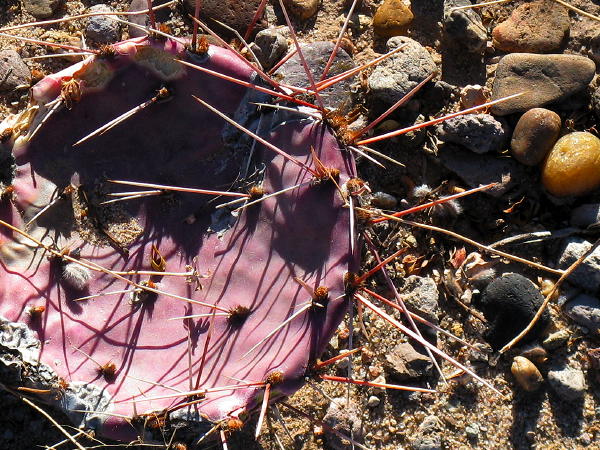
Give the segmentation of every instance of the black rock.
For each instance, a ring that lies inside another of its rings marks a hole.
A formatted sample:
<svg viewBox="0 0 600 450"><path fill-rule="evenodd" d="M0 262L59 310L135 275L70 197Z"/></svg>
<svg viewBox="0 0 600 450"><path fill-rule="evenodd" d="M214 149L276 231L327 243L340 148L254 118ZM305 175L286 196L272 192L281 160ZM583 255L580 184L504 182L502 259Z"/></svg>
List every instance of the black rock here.
<svg viewBox="0 0 600 450"><path fill-rule="evenodd" d="M543 296L530 280L519 274L511 273L503 276L490 283L483 293L480 305L488 322L489 327L484 337L496 351L509 342L523 330L530 322L543 302ZM525 343L538 337L550 323L550 316L547 309L533 328L520 342Z"/></svg>

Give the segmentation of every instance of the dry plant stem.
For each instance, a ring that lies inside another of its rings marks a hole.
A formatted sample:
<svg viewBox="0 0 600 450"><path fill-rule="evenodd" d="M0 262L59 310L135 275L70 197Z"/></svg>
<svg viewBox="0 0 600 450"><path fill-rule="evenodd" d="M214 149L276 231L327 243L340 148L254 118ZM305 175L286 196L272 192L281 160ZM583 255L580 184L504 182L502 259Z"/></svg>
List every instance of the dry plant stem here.
<svg viewBox="0 0 600 450"><path fill-rule="evenodd" d="M46 46L68 50L71 50L77 52L81 52L81 48L74 46L43 41L27 38L20 36L15 36L0 32L0 36L25 42ZM99 54L97 50L89 49L89 55Z"/></svg>
<svg viewBox="0 0 600 450"><path fill-rule="evenodd" d="M128 12L123 11L117 12L108 12L88 13L49 20L23 24L2 28L0 28L0 32L12 31L19 29L38 26L42 27L48 25L71 21L90 17L101 16L133 16L146 14L150 11L146 9L144 10ZM157 11L178 3L179 0L173 0L163 4L152 8L153 11Z"/></svg>
<svg viewBox="0 0 600 450"><path fill-rule="evenodd" d="M62 433L80 450L86 450L82 445L75 440L73 436L72 436L46 412L42 409L26 398L21 396L18 397L25 403L30 406L41 414L46 418Z"/></svg>
<svg viewBox="0 0 600 450"><path fill-rule="evenodd" d="M383 140L397 136L442 122L455 117L484 109L488 107L520 96L524 94L523 92L512 95L470 108L453 113L419 124L397 130L367 139L356 142L357 145L366 145Z"/></svg>
<svg viewBox="0 0 600 450"><path fill-rule="evenodd" d="M339 50L342 40L350 21L351 17L354 12L355 8L360 0L353 0L351 7L344 22L337 39L333 50L327 62L319 81L323 81L326 77L337 54Z"/></svg>
<svg viewBox="0 0 600 450"><path fill-rule="evenodd" d="M562 276L566 271L551 268L541 264L489 247L452 231L431 225L424 224L400 218L381 212L382 213L376 213L387 218L404 224L429 230L445 234L449 236L467 243L474 246L479 249L526 265L555 275ZM365 212L370 213L370 211L362 208L356 208Z"/></svg>
<svg viewBox="0 0 600 450"><path fill-rule="evenodd" d="M490 245L491 248L495 248L511 244L527 244L540 242L545 240L558 239L562 239L581 232L581 229L570 227L555 231L543 231L514 235L496 242Z"/></svg>
<svg viewBox="0 0 600 450"><path fill-rule="evenodd" d="M387 384L385 383L375 383L367 381L357 380L337 376L321 375L320 377L322 380L329 381L354 384L362 386L375 387L390 389L409 391L415 392L428 393L435 393L438 391L429 389L407 386Z"/></svg>
<svg viewBox="0 0 600 450"><path fill-rule="evenodd" d="M579 14L596 21L600 21L600 17L594 15L586 12L562 0L553 0L557 3Z"/></svg>
<svg viewBox="0 0 600 450"><path fill-rule="evenodd" d="M391 214L391 216L396 217L402 217L402 216L418 212L452 200L456 199L481 191L489 189L497 185L499 183L494 182L489 184L480 186L460 193L448 196L426 203ZM386 218L379 218L371 221L372 224L383 222L389 220Z"/></svg>
<svg viewBox="0 0 600 450"><path fill-rule="evenodd" d="M469 9L483 7L495 5L508 2L513 0L496 0L492 1L469 5L454 7L449 10L450 13L456 11Z"/></svg>
<svg viewBox="0 0 600 450"><path fill-rule="evenodd" d="M580 266L582 262L600 246L600 239L597 239L588 251L587 251L565 270L546 297L533 318L526 328L518 335L500 350L500 354L505 353L515 346L535 325L544 312L548 304L558 289L567 278Z"/></svg>

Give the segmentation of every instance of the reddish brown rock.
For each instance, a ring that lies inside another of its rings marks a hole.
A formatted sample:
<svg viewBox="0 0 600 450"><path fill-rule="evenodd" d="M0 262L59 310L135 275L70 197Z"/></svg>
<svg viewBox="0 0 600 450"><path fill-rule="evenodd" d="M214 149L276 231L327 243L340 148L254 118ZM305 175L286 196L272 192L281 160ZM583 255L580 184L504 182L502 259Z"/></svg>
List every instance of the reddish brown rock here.
<svg viewBox="0 0 600 450"><path fill-rule="evenodd" d="M383 4L378 8L373 18L373 26L376 34L383 37L390 37L402 35L406 33L408 25L412 22L414 16L410 8L405 5L401 0L385 0Z"/></svg>
<svg viewBox="0 0 600 450"><path fill-rule="evenodd" d="M568 35L570 27L570 21L567 9L553 1L541 0L524 4L516 8L508 19L495 27L492 33L494 46L498 49L507 52L547 53L559 49Z"/></svg>
<svg viewBox="0 0 600 450"><path fill-rule="evenodd" d="M561 119L555 112L542 108L534 108L522 115L517 124L513 133L511 144L511 152L514 158L523 164L530 166L534 166L542 162L557 141L560 133L561 125Z"/></svg>

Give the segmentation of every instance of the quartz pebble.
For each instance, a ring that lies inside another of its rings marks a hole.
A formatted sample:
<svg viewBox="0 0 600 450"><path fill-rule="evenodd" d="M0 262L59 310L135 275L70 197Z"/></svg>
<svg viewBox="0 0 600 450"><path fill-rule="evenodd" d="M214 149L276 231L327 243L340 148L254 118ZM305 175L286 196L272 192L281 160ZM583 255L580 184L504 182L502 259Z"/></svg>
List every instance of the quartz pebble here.
<svg viewBox="0 0 600 450"><path fill-rule="evenodd" d="M492 90L492 100L497 100L514 94L523 93L519 96L492 106L491 112L496 115L506 115L526 111L532 108L567 99L573 94L586 88L594 77L595 71L595 63L590 59L582 56L559 54L544 55L525 53L512 53L503 57L498 64Z"/></svg>
<svg viewBox="0 0 600 450"><path fill-rule="evenodd" d="M543 381L543 377L535 365L531 361L524 357L520 356L516 356L513 360L511 367L511 371L520 387L529 392L532 392L538 389Z"/></svg>
<svg viewBox="0 0 600 450"><path fill-rule="evenodd" d="M570 21L567 9L553 1L545 0L541 0L523 4L516 8L508 19L495 27L492 33L494 47L505 52L545 53L554 51L559 49L568 35L570 26Z"/></svg>
<svg viewBox="0 0 600 450"><path fill-rule="evenodd" d="M561 127L561 119L555 112L542 108L533 108L522 115L515 128L511 141L511 152L514 158L521 163L530 166L534 166L542 162L546 156L550 151L558 139Z"/></svg>
<svg viewBox="0 0 600 450"><path fill-rule="evenodd" d="M383 37L391 37L401 35L406 33L407 27L412 21L414 17L410 8L403 3L402 0L385 0L382 5L378 8L373 18L373 26L376 34Z"/></svg>
<svg viewBox="0 0 600 450"><path fill-rule="evenodd" d="M584 195L593 191L600 187L600 139L589 132L574 132L564 136L558 140L548 155L542 169L542 182L547 191L553 195L559 197Z"/></svg>

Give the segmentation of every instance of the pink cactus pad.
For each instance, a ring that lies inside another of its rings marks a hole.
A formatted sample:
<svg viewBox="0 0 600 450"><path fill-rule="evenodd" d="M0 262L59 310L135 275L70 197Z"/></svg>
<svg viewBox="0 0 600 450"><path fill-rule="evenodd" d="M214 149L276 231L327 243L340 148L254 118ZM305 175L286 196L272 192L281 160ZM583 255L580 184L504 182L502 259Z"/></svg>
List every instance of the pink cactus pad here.
<svg viewBox="0 0 600 450"><path fill-rule="evenodd" d="M30 108L18 117L9 118L1 127L13 129L12 139L2 145L14 154L18 171L0 205L0 219L20 229L69 186L66 193L26 228L31 236L85 264L120 272L118 276L87 268L56 256L5 226L0 227L0 347L19 350L22 364L36 364L45 377L25 376L25 368L12 384L43 388L57 383L60 377L70 384L64 391L59 388L56 402L79 424L95 427L104 436L129 441L139 436L133 416L172 408L192 399L184 393L195 388L210 390L196 407L174 408L171 417L214 423L233 417L245 418L261 401L265 385L210 391L217 387L264 382L270 374L281 373L284 381L272 387L272 398L290 395L300 386L307 370L320 354L345 312L344 275L355 262L350 252L349 212L342 194L353 171L353 161L321 123L287 111L257 112L249 102L258 93L182 65L173 58L179 58L232 77L257 82L251 69L229 50L211 46L206 56L190 55L178 41L138 38L115 45L116 55L97 56L44 79L34 87ZM150 189L109 183L111 179L244 193L257 184L269 194L304 182L308 183L231 214L242 202L227 208L214 208L236 198L173 192L103 205L111 193ZM311 146L325 167L340 169L339 181L311 183L312 173L247 137L192 98L199 97L313 169L319 166L310 152ZM153 98L164 86L170 95L152 103L113 128L78 145L73 144L116 117ZM325 285L330 293L322 307L311 306L254 349L250 350L293 314L312 301L311 292L293 278L301 279L312 289ZM137 289L122 278L159 290L155 293ZM127 272L163 270L172 275L127 274ZM99 372L99 365L114 364L115 374ZM183 316L213 313L214 317L172 319ZM71 92L65 93L65 82L75 79ZM229 314L247 307L250 314ZM181 299L217 305L217 309ZM74 299L102 293L83 302ZM46 309L36 313L30 308L42 306ZM75 409L98 413L77 413Z"/></svg>

